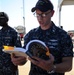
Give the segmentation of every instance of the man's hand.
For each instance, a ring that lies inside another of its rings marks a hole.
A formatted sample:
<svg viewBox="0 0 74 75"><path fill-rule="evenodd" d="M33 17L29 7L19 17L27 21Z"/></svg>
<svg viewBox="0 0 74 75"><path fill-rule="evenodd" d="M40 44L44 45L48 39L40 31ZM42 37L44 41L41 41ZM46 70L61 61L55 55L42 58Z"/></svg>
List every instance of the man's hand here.
<svg viewBox="0 0 74 75"><path fill-rule="evenodd" d="M26 57L20 56L15 56L15 54L11 54L11 60L13 63L13 64L17 66L18 65L24 65L26 63L27 59Z"/></svg>
<svg viewBox="0 0 74 75"><path fill-rule="evenodd" d="M51 71L53 69L53 62L54 62L54 58L53 55L51 53L49 57L49 60L43 60L43 59L37 57L32 57L32 58L28 57L28 58L33 64L37 65L39 67L47 71ZM34 58L32 59L32 58ZM34 59L36 59L34 60Z"/></svg>

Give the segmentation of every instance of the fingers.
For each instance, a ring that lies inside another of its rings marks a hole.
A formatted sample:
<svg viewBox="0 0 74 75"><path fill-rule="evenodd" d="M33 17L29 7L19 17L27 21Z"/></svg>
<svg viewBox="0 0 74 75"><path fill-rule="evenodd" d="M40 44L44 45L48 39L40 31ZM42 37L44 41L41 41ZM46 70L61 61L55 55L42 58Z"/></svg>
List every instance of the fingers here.
<svg viewBox="0 0 74 75"><path fill-rule="evenodd" d="M15 54L13 52L11 55L11 58L15 57Z"/></svg>
<svg viewBox="0 0 74 75"><path fill-rule="evenodd" d="M38 65L39 63L39 58L35 57L32 58L28 57L28 58L33 64Z"/></svg>
<svg viewBox="0 0 74 75"><path fill-rule="evenodd" d="M11 54L11 61L12 61L14 65L22 65L26 63L27 59L26 57L20 56L15 56L15 54Z"/></svg>
<svg viewBox="0 0 74 75"><path fill-rule="evenodd" d="M36 57L31 57L33 58L28 57L28 58L32 63L45 70L51 69L53 65L54 61L54 56L51 54L50 53L49 60L44 60L40 58Z"/></svg>
<svg viewBox="0 0 74 75"><path fill-rule="evenodd" d="M54 56L51 54L49 55L50 61L54 62Z"/></svg>

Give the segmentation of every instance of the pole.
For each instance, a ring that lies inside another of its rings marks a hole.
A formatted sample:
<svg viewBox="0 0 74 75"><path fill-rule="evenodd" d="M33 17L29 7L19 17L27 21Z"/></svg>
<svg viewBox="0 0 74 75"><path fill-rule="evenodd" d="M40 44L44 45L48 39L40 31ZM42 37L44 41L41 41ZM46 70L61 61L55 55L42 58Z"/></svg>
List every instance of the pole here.
<svg viewBox="0 0 74 75"><path fill-rule="evenodd" d="M59 9L59 27L61 27L61 6Z"/></svg>
<svg viewBox="0 0 74 75"><path fill-rule="evenodd" d="M23 19L24 31L24 35L26 33L25 22L25 11L24 4L24 0L23 1Z"/></svg>

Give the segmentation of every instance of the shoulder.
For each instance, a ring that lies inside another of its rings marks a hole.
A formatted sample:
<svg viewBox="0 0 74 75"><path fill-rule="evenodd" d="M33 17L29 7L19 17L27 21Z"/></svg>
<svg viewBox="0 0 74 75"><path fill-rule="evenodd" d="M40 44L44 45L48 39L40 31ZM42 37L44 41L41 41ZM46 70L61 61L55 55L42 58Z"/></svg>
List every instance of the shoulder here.
<svg viewBox="0 0 74 75"><path fill-rule="evenodd" d="M9 26L8 30L15 33L19 33L14 29L16 28L13 28Z"/></svg>
<svg viewBox="0 0 74 75"><path fill-rule="evenodd" d="M30 37L32 37L35 33L36 35L37 30L38 32L39 27L35 28L34 28L29 31L25 36L25 38Z"/></svg>
<svg viewBox="0 0 74 75"><path fill-rule="evenodd" d="M7 31L10 35L15 36L19 35L19 33L13 28L9 26Z"/></svg>
<svg viewBox="0 0 74 75"><path fill-rule="evenodd" d="M32 29L26 34L31 34L37 32L39 29L39 27Z"/></svg>
<svg viewBox="0 0 74 75"><path fill-rule="evenodd" d="M55 36L57 36L62 39L62 38L65 39L71 39L69 34L68 33L68 32L61 28L57 26L53 23L52 30L53 33L57 35Z"/></svg>
<svg viewBox="0 0 74 75"><path fill-rule="evenodd" d="M62 41L62 42L65 41L63 42L68 42L72 43L72 40L70 36L67 31L64 30L58 27L56 27L56 31L59 37Z"/></svg>
<svg viewBox="0 0 74 75"><path fill-rule="evenodd" d="M57 26L55 26L56 33L60 34L58 35L69 36L68 32L63 29L62 29Z"/></svg>

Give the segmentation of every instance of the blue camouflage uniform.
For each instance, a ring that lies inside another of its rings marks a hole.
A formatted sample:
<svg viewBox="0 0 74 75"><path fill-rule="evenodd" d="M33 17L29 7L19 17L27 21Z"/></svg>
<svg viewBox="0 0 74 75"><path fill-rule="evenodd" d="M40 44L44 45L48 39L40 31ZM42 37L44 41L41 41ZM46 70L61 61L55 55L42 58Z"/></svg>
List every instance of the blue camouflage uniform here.
<svg viewBox="0 0 74 75"><path fill-rule="evenodd" d="M24 48L25 48L27 43L31 40L37 39L42 41L45 42L45 43L49 49L49 52L53 55L55 59L54 64L58 64L62 62L62 58L65 57L73 57L73 47L72 40L69 35L68 35L66 31L63 30L58 27L52 22L52 24L51 28L50 28L46 30L42 30L40 27L33 29L27 34L26 35L24 39L25 43L24 41ZM32 63L31 62L31 66L30 70L29 75L64 75L64 73L57 73L57 72L50 74L48 74L48 72L35 65Z"/></svg>
<svg viewBox="0 0 74 75"><path fill-rule="evenodd" d="M0 75L17 75L18 70L17 66L13 65L13 63L11 61L10 54L5 53L2 51L3 47L3 45L13 46L20 47L22 46L21 43L20 39L17 32L12 28L9 26L5 29L2 28L0 31Z"/></svg>

